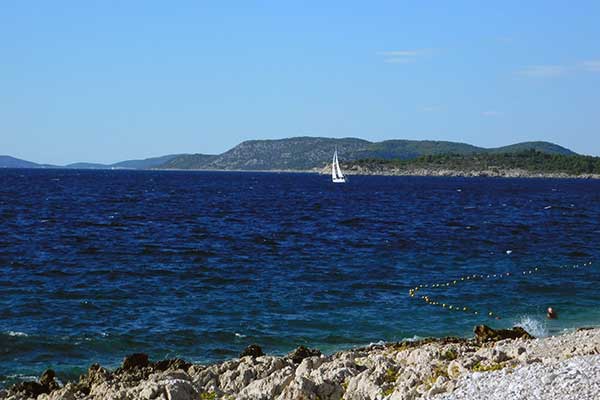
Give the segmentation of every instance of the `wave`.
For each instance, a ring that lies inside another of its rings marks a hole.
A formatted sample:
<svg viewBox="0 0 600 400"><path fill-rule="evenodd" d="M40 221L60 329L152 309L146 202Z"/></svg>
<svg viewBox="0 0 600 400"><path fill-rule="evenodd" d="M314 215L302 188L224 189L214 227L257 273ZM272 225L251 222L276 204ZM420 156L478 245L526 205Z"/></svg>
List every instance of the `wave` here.
<svg viewBox="0 0 600 400"><path fill-rule="evenodd" d="M545 337L549 336L549 332L546 320L542 320L526 315L520 317L513 325L520 327L524 329L535 337Z"/></svg>
<svg viewBox="0 0 600 400"><path fill-rule="evenodd" d="M411 337L404 337L399 341L402 342L415 342L420 340L424 338L423 337L416 335L415 335ZM367 346L367 347L376 346L382 346L393 342L389 341L380 340L376 342L370 342Z"/></svg>
<svg viewBox="0 0 600 400"><path fill-rule="evenodd" d="M3 333L9 336L16 337L26 337L30 336L26 333L18 331L7 331Z"/></svg>

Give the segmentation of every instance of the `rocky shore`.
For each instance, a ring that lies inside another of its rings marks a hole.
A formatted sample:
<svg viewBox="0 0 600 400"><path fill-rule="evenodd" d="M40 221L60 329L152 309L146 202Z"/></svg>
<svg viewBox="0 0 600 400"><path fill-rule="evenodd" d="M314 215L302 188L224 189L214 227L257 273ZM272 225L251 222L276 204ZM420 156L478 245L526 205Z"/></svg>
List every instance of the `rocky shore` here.
<svg viewBox="0 0 600 400"><path fill-rule="evenodd" d="M600 179L600 175L596 174L586 174L576 175L559 172L555 173L551 172L534 172L522 169L512 169L494 168L478 170L461 170L442 168L401 168L389 166L373 166L367 167L354 164L346 164L342 166L343 171L349 175L360 175L371 176L375 175L386 176L421 176L444 177L487 177L510 178L555 178L564 179L568 178L573 179ZM331 166L327 166L317 171L322 174L331 174Z"/></svg>
<svg viewBox="0 0 600 400"><path fill-rule="evenodd" d="M0 392L0 400L35 399L41 400L76 399L158 399L162 400L213 399L315 400L414 399L600 399L600 329L582 329L559 336L535 339L521 328L497 331L483 325L475 327L475 335L473 339L454 338L432 339L375 345L324 355L317 350L301 347L283 357L264 355L259 345L251 345L236 359L213 365L192 364L180 359L151 362L144 353L127 356L121 366L112 372L96 364L77 381L61 385L51 370L45 371L37 382L24 382Z"/></svg>

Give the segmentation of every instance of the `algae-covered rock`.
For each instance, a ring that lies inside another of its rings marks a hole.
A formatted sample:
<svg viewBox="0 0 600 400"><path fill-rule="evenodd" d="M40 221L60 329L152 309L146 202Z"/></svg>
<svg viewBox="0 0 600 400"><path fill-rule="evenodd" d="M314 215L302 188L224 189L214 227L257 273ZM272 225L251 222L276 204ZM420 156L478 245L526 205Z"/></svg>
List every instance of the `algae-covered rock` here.
<svg viewBox="0 0 600 400"><path fill-rule="evenodd" d="M475 338L479 343L490 342L494 342L506 339L532 339L535 338L531 335L521 327L514 327L511 329L500 329L496 330L489 327L485 325L479 325L474 328Z"/></svg>

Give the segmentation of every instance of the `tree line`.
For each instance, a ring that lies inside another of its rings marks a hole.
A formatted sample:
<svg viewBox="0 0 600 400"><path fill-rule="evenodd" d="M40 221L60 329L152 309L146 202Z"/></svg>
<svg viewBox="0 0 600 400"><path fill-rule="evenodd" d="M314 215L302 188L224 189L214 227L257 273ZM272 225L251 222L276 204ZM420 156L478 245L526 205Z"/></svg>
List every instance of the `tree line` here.
<svg viewBox="0 0 600 400"><path fill-rule="evenodd" d="M564 173L572 175L600 174L600 157L576 155L549 154L532 149L514 153L487 153L455 154L451 153L443 154L426 155L411 159L393 159L389 160L377 159L363 159L348 163L368 169L383 169L388 168L411 169L418 168L472 171L516 169L540 173Z"/></svg>

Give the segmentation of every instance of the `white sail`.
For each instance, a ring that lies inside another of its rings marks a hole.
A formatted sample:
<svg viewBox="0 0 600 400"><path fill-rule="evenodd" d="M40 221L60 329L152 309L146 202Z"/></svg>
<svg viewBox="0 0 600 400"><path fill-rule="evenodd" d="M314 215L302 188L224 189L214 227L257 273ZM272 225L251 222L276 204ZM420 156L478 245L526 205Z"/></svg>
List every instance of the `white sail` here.
<svg viewBox="0 0 600 400"><path fill-rule="evenodd" d="M344 176L340 168L337 153L337 149L336 149L333 156L332 167L332 181L335 183L345 183L346 181Z"/></svg>
<svg viewBox="0 0 600 400"><path fill-rule="evenodd" d="M335 181L337 177L336 172L337 172L336 169L337 153L337 149L334 153L332 163L332 180L334 180Z"/></svg>
<svg viewBox="0 0 600 400"><path fill-rule="evenodd" d="M340 168L339 164L339 160L337 156L336 157L336 171L338 178L344 178L344 176Z"/></svg>

